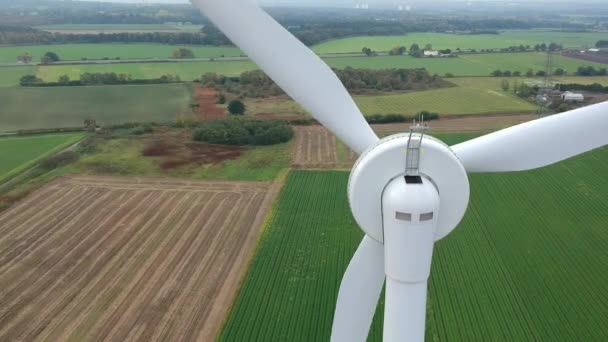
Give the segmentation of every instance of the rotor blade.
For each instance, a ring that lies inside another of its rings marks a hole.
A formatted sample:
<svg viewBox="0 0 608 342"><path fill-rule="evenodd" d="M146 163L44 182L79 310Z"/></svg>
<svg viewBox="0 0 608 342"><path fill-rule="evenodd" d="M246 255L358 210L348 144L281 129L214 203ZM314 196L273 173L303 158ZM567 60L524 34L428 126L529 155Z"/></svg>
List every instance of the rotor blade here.
<svg viewBox="0 0 608 342"><path fill-rule="evenodd" d="M290 96L306 109L320 122L354 151L360 153L379 140L367 123L357 106L333 71L314 53L292 35L251 0L191 0L228 37L257 64Z"/></svg>
<svg viewBox="0 0 608 342"><path fill-rule="evenodd" d="M385 279L384 266L384 246L368 236L365 236L352 259L343 278L339 291L333 323L331 339L332 342L366 342Z"/></svg>
<svg viewBox="0 0 608 342"><path fill-rule="evenodd" d="M500 172L529 170L549 165L569 158L608 144L608 101L529 122L509 128L453 146L452 149L469 172Z"/></svg>
<svg viewBox="0 0 608 342"><path fill-rule="evenodd" d="M392 341L407 342L423 342L425 338L426 308L427 296L427 281L416 283L405 283L387 277L386 282L385 308L383 334L383 340L388 342Z"/></svg>

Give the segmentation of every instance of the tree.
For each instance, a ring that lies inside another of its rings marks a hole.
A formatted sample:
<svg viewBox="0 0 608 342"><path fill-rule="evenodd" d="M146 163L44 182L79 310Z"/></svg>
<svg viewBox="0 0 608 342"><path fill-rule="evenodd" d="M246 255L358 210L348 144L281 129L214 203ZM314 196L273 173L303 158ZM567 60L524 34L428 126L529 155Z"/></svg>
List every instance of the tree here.
<svg viewBox="0 0 608 342"><path fill-rule="evenodd" d="M556 43L553 42L549 44L548 49L551 52L559 51L562 50L562 46Z"/></svg>
<svg viewBox="0 0 608 342"><path fill-rule="evenodd" d="M526 73L527 78L528 77L530 77L534 76L534 72L533 69L528 69Z"/></svg>
<svg viewBox="0 0 608 342"><path fill-rule="evenodd" d="M28 64L32 62L33 57L30 53L26 52L24 54L17 57L18 61L21 62Z"/></svg>
<svg viewBox="0 0 608 342"><path fill-rule="evenodd" d="M542 70L536 72L536 76L542 77L546 76L546 72Z"/></svg>
<svg viewBox="0 0 608 342"><path fill-rule="evenodd" d="M23 86L30 86L38 84L43 82L43 80L39 78L38 78L34 75L26 75L20 78L20 85Z"/></svg>
<svg viewBox="0 0 608 342"><path fill-rule="evenodd" d="M58 55L56 53L52 52L49 51L44 54L43 59L45 58L50 62L46 64L48 64L60 61L60 59Z"/></svg>
<svg viewBox="0 0 608 342"><path fill-rule="evenodd" d="M373 56L377 55L376 54L372 49L365 47L362 49L362 53L363 53L367 56L369 57Z"/></svg>
<svg viewBox="0 0 608 342"><path fill-rule="evenodd" d="M503 76L503 72L500 70L495 70L492 72L492 76L496 77L500 77Z"/></svg>
<svg viewBox="0 0 608 342"><path fill-rule="evenodd" d="M515 77L517 77L521 76L522 73L519 71L515 71L511 74Z"/></svg>
<svg viewBox="0 0 608 342"><path fill-rule="evenodd" d="M608 40L601 40L599 41L594 45L598 48L608 48Z"/></svg>
<svg viewBox="0 0 608 342"><path fill-rule="evenodd" d="M225 104L226 102L226 98L224 94L220 94L218 97L217 102L219 104Z"/></svg>
<svg viewBox="0 0 608 342"><path fill-rule="evenodd" d="M68 75L63 75L59 77L58 82L59 83L65 85L69 83L70 81L70 79Z"/></svg>
<svg viewBox="0 0 608 342"><path fill-rule="evenodd" d="M433 50L432 44L428 43L427 43L424 48L425 51L428 51Z"/></svg>
<svg viewBox="0 0 608 342"><path fill-rule="evenodd" d="M419 57L422 53L418 44L414 43L415 44L412 44L409 50L409 54L412 56L417 57Z"/></svg>
<svg viewBox="0 0 608 342"><path fill-rule="evenodd" d="M508 80L504 79L501 82L501 87L503 90L503 91L507 92L509 89L510 88L510 84Z"/></svg>
<svg viewBox="0 0 608 342"><path fill-rule="evenodd" d="M191 50L183 48L180 48L173 51L173 57L176 58L194 58L195 56L193 52Z"/></svg>
<svg viewBox="0 0 608 342"><path fill-rule="evenodd" d="M397 47L393 47L389 52L389 55L395 56L400 55L404 55L406 51L406 48L403 46L395 46Z"/></svg>
<svg viewBox="0 0 608 342"><path fill-rule="evenodd" d="M244 115L246 110L244 103L238 100L234 100L229 103L228 107L228 111L233 115Z"/></svg>

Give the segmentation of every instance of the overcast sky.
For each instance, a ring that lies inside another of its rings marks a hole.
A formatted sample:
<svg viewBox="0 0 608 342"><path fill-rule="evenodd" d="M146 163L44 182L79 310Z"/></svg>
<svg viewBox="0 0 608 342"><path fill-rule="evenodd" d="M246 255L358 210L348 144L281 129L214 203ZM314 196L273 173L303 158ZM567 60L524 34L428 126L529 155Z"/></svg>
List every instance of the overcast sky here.
<svg viewBox="0 0 608 342"><path fill-rule="evenodd" d="M503 0L321 0L258 0L260 3L269 5L276 4L309 4L344 5L360 3L367 3L371 5L376 4L388 4L395 3L413 4L421 2L427 4L435 2L452 2L456 3L477 2L506 2ZM81 0L84 1L119 2L124 3L170 3L176 4L185 3L189 3L189 0ZM582 1L576 0L512 0L507 2L542 3L552 3L556 2L563 3L570 3L575 4L579 2L605 4L607 0L584 0Z"/></svg>

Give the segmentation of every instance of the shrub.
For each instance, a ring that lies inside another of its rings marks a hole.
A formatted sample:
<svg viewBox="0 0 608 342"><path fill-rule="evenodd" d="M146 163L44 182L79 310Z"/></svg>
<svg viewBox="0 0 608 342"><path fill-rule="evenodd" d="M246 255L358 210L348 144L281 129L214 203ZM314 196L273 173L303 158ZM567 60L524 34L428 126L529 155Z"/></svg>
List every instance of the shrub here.
<svg viewBox="0 0 608 342"><path fill-rule="evenodd" d="M233 115L244 115L246 108L243 102L242 102L238 100L234 100L229 103L228 107L228 111Z"/></svg>
<svg viewBox="0 0 608 342"><path fill-rule="evenodd" d="M373 124L398 123L407 121L406 117L402 115L396 114L375 114L367 116L366 115L366 119L368 123Z"/></svg>
<svg viewBox="0 0 608 342"><path fill-rule="evenodd" d="M70 151L65 151L42 161L40 165L46 170L52 170L78 160L79 156L78 152Z"/></svg>
<svg viewBox="0 0 608 342"><path fill-rule="evenodd" d="M149 125L141 125L131 129L130 134L137 135L141 135L151 133L155 130Z"/></svg>
<svg viewBox="0 0 608 342"><path fill-rule="evenodd" d="M417 118L419 119L423 119L425 121L438 120L439 118L439 114L437 113L431 112L424 110L417 114Z"/></svg>
<svg viewBox="0 0 608 342"><path fill-rule="evenodd" d="M288 124L282 121L260 120L236 119L230 119L228 120L218 120L202 124L202 126L194 132L193 139L197 141L214 144L235 145L270 145L287 142L293 137L293 130Z"/></svg>

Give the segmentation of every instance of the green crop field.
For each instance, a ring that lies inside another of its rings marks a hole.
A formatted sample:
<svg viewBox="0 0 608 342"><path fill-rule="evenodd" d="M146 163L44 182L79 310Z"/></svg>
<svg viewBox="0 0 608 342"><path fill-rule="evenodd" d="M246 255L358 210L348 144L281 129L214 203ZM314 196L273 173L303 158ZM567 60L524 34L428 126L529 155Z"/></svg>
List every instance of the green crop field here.
<svg viewBox="0 0 608 342"><path fill-rule="evenodd" d="M232 47L199 46L177 45L149 44L125 44L118 43L114 44L70 44L48 45L16 46L10 46L0 47L0 63L7 63L16 62L18 56L22 55L26 52L30 53L33 57L34 62L39 62L43 55L47 52L52 51L59 55L60 59L66 61L79 61L84 58L91 59L101 59L105 58L114 59L118 57L121 59L140 59L171 58L173 51L179 48L186 48L192 50L196 57L219 57L224 56L228 57L241 56L242 52L238 48Z"/></svg>
<svg viewBox="0 0 608 342"><path fill-rule="evenodd" d="M507 174L480 174L471 176L472 196L469 211L460 226L448 237L436 245L429 295L427 319L427 341L575 341L603 341L608 334L608 318L605 313L608 297L608 255L605 251L608 235L605 219L608 211L608 180L603 177L608 171L608 149L604 148L555 166L531 172ZM329 341L336 297L342 275L362 236L350 213L346 197L348 172L293 171L276 202L246 278L219 339L225 341ZM369 341L381 341L382 302L372 328ZM466 136L449 136L453 142Z"/></svg>
<svg viewBox="0 0 608 342"><path fill-rule="evenodd" d="M0 87L10 87L17 86L21 77L30 74L35 74L35 67L29 66L22 66L18 67L0 67ZM0 92L2 91L0 88Z"/></svg>
<svg viewBox="0 0 608 342"><path fill-rule="evenodd" d="M0 131L10 131L28 129L63 127L81 127L86 118L95 118L98 124L104 125L131 122L174 122L177 114L190 112L191 94L191 88L184 84L172 84L170 85L117 86L69 87L43 88L6 88L0 89L0 101L1 105L0 122Z"/></svg>
<svg viewBox="0 0 608 342"><path fill-rule="evenodd" d="M150 24L58 24L56 25L48 25L38 26L37 28L41 30L62 31L101 31L105 30L116 31L195 31L200 31L203 26L201 25L186 25L178 26L180 25Z"/></svg>
<svg viewBox="0 0 608 342"><path fill-rule="evenodd" d="M510 92L504 92L500 87L502 78L484 77L472 77L462 78L458 77L446 79L458 86L433 90L405 93L364 96L354 96L355 100L365 115L379 114L400 114L411 115L423 110L437 112L443 115L500 113L522 113L535 112L538 107L517 97ZM304 110L294 102L290 100L261 100L256 99L246 101L248 113L253 115L263 113L286 114L307 114ZM512 85L515 81L520 82L528 81L524 78L509 78Z"/></svg>
<svg viewBox="0 0 608 342"><path fill-rule="evenodd" d="M458 58L424 58L379 56L380 57L349 57L327 58L326 63L335 68L347 68L345 67L379 69L396 68L426 68L432 73L443 75L447 73L451 73L457 76L488 76L495 69L525 72L532 67L535 71L544 69L545 54L537 53L519 53L517 54L493 54L465 55ZM172 63L139 63L117 64L71 65L37 66L37 76L46 81L55 81L61 76L65 74L76 80L81 74L87 72L111 72L131 74L135 78L156 78L166 74L177 74L184 80L193 80L200 77L202 73L213 72L229 76L238 76L241 72L257 69L255 64L247 60L239 61L190 62ZM562 67L572 74L580 66L588 66L603 67L599 64L556 56L555 61L555 67Z"/></svg>
<svg viewBox="0 0 608 342"><path fill-rule="evenodd" d="M594 46L597 41L606 38L607 32L569 32L526 30L514 30L512 31L504 31L497 35L460 35L441 33L415 33L399 36L376 36L356 37L333 40L319 44L313 47L317 53L345 53L360 52L364 46L376 51L387 51L396 46L405 46L409 49L412 43L416 43L423 47L430 42L435 49L477 49L500 48L523 45L531 45L554 42L562 44L566 47Z"/></svg>
<svg viewBox="0 0 608 342"><path fill-rule="evenodd" d="M437 112L444 115L461 114L469 114L533 112L537 109L535 105L504 92L496 90L457 87L395 95L367 96L360 96L355 98L357 103L365 114L414 114L422 110Z"/></svg>
<svg viewBox="0 0 608 342"><path fill-rule="evenodd" d="M76 133L78 134L59 134L35 136L19 137L0 138L0 173L0 183L14 176L33 165L34 163L75 143L84 137L84 134Z"/></svg>
<svg viewBox="0 0 608 342"><path fill-rule="evenodd" d="M200 78L202 74L212 72L228 76L237 76L245 71L258 69L253 63L247 60L242 61L191 62L167 63L138 63L116 64L73 65L37 66L37 76L46 81L56 81L61 75L67 75L72 79L79 79L81 74L88 72L95 73L106 72L110 72L131 74L133 78L140 79L144 79L159 78L160 76L170 74L180 76L183 81L192 81Z"/></svg>

